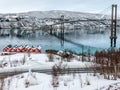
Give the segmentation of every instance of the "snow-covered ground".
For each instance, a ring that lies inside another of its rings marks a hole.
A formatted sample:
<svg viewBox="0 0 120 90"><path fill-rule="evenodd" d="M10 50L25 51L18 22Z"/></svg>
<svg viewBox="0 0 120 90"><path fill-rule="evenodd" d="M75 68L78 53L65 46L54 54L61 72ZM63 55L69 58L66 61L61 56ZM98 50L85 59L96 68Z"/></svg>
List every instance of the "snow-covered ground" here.
<svg viewBox="0 0 120 90"><path fill-rule="evenodd" d="M17 54L9 55L4 55L0 56L0 73L6 72L19 71L29 71L29 69L36 70L40 69L38 70L52 69L52 68L56 63L58 66L59 62L60 64L62 59L61 57L57 55L53 55L51 56L53 59L53 61L49 61L49 59L50 55L46 54L37 54L33 53L35 54L19 53L15 53ZM74 56L74 58L71 58L70 62L67 62L65 58L64 61L62 63L64 65L66 65L66 68L78 68L83 67L81 68L88 67L89 67L93 64L89 62L82 62L81 60L81 56ZM93 58L92 56L91 58ZM86 59L87 61L87 58Z"/></svg>
<svg viewBox="0 0 120 90"><path fill-rule="evenodd" d="M58 81L59 83L58 87L53 87L52 82L53 84L53 77L50 75L39 73L35 73L30 72L23 74L10 77L7 78L3 80L0 81L2 82L1 86L3 89L4 90L120 90L120 85L119 87L120 83L119 80L108 80L104 79L100 76L99 75L95 76L94 76L91 74L80 74L82 73L76 74L69 74L61 75L58 77ZM111 89L108 89L109 88Z"/></svg>
<svg viewBox="0 0 120 90"><path fill-rule="evenodd" d="M62 75L54 76L54 77L51 75L50 74L33 72L30 70L35 69L49 69L56 64L59 64L63 58L57 55L51 55L53 56L46 54L38 54L32 53L34 54L24 53L15 53L17 54L7 55L0 55L0 73L4 72L8 72L16 70L23 70L28 69L28 72L22 74L11 76L8 77L0 80L0 90L35 90L33 89L40 90L120 90L120 79L114 80L107 80L102 77L104 76L101 76L98 74L97 73L95 77L92 73L69 73L69 72ZM82 62L82 60L81 56L74 55L74 57L70 59L70 62L67 62L67 61L64 57L64 62L62 62L64 66L74 68L90 67L93 63L92 62L87 62L88 58L84 59L87 61ZM53 84L53 80L56 80L56 82L59 82L58 87L54 87ZM93 55L92 57L91 55L91 61L94 59ZM51 60L52 58L52 62Z"/></svg>

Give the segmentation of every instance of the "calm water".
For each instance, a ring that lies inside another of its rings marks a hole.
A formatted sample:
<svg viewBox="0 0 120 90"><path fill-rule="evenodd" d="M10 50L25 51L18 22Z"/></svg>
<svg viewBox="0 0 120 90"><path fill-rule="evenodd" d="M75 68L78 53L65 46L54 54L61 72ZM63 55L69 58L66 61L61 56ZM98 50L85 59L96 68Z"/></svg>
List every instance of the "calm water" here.
<svg viewBox="0 0 120 90"><path fill-rule="evenodd" d="M64 45L60 42L64 40L62 40L57 36L60 36L60 32L59 30L55 32L55 35L53 35L49 34L49 32L45 30L27 30L16 30L18 29L11 30L1 29L0 32L0 51L2 51L2 48L9 44L14 45L25 45L27 44L31 46L33 45L34 46L40 45L42 48L43 53L46 49L50 49L63 50L68 49L74 51L78 53L80 53L82 49L82 45L84 45L84 52L88 51L89 47L91 52L95 52L95 50L106 49L110 47L110 38L109 40L110 34L110 30L104 30L104 32L91 32L93 33L86 31L88 30L65 30L65 34L64 36L65 38ZM117 47L119 47L120 45L120 31L117 31L118 36L117 41Z"/></svg>

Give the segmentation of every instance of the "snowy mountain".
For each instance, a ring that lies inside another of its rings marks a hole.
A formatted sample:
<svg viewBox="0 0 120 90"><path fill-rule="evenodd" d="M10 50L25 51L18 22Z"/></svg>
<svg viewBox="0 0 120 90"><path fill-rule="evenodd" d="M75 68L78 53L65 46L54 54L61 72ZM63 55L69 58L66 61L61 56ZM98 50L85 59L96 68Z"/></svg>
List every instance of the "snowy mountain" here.
<svg viewBox="0 0 120 90"><path fill-rule="evenodd" d="M105 18L103 19L110 18L109 16L105 15L98 14L86 13L81 12L65 11L53 10L51 11L33 11L24 13L20 13L6 14L0 14L0 27L1 29L6 28L17 28L24 29L22 28L29 29L40 29L41 26L48 25L58 22L59 22L59 20L62 14L63 15L65 16L63 17L69 21L72 20L79 20L83 19L81 20L94 19L98 19ZM102 22L79 22L75 23L75 28L87 27L87 28L92 26L93 27L95 26L96 28L96 25L100 26L104 26L107 24L105 23L109 23L111 22L100 23ZM71 24L65 24L65 25L67 28L71 26L73 24L69 23ZM58 24L57 28L59 26Z"/></svg>
<svg viewBox="0 0 120 90"><path fill-rule="evenodd" d="M94 14L88 13L79 12L67 11L53 10L51 11L36 11L25 13L21 13L18 15L25 15L39 18L60 18L62 14L63 16L64 14L65 18L74 18L78 19L85 18L92 18L90 19L94 18L98 18L102 15L98 14Z"/></svg>

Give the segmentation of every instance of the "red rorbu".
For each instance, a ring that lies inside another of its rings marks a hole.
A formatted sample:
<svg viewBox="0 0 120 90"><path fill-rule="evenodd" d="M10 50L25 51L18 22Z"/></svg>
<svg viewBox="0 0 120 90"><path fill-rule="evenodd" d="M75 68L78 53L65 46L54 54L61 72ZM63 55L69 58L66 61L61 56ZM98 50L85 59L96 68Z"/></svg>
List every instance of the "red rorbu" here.
<svg viewBox="0 0 120 90"><path fill-rule="evenodd" d="M32 47L34 46L30 47L28 45L24 46L16 46L12 47L12 45L8 45L7 47L3 48L3 52L15 52L19 53L22 52L35 53L41 53L41 47L40 46L36 47Z"/></svg>

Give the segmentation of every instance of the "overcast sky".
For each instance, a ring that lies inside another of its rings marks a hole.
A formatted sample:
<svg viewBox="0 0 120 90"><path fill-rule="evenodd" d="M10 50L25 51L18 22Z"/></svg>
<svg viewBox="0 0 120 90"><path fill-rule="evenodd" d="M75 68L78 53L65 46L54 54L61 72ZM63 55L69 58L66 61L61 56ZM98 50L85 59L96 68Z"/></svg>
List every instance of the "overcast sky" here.
<svg viewBox="0 0 120 90"><path fill-rule="evenodd" d="M0 13L13 13L33 11L44 11L48 10L46 11L51 10L64 10L75 11L86 12L90 12L94 13L95 12L99 12L103 10L104 12L105 8L107 11L107 8L111 6L111 4L116 4L120 5L120 0L0 0Z"/></svg>

